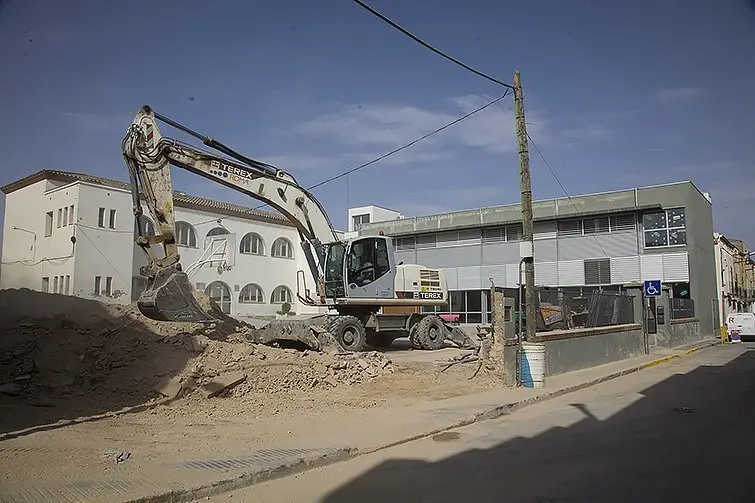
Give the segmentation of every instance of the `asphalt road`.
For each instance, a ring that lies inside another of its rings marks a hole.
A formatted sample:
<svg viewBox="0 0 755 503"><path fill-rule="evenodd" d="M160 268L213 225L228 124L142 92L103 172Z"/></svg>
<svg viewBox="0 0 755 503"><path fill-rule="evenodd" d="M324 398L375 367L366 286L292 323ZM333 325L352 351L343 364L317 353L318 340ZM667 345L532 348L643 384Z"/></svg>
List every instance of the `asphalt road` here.
<svg viewBox="0 0 755 503"><path fill-rule="evenodd" d="M716 347L670 364L655 367L515 412L511 415L442 434L439 438L419 440L346 462L214 497L211 501L359 503L414 502L454 503L495 501L509 503L636 502L755 502L755 485L750 481L755 463L755 343Z"/></svg>

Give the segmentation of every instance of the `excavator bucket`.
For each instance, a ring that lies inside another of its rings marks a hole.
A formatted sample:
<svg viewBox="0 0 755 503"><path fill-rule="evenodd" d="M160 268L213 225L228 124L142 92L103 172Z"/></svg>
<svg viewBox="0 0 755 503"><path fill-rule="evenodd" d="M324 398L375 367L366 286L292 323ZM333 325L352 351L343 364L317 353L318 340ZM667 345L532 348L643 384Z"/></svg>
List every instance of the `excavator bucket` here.
<svg viewBox="0 0 755 503"><path fill-rule="evenodd" d="M193 288L186 273L176 270L169 270L158 276L152 285L142 293L137 303L138 308L143 315L153 320L175 322L214 323L221 321L201 307L193 293Z"/></svg>

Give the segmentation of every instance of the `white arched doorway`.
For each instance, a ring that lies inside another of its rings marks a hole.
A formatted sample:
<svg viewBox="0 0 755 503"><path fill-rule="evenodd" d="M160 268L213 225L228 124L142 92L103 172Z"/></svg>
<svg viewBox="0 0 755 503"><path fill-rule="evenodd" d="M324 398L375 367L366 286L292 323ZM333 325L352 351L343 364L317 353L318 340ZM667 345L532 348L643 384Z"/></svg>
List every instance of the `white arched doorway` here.
<svg viewBox="0 0 755 503"><path fill-rule="evenodd" d="M207 286L204 293L209 296L220 308L223 312L230 315L231 313L231 300L232 300L230 288L224 282L218 281L214 281Z"/></svg>

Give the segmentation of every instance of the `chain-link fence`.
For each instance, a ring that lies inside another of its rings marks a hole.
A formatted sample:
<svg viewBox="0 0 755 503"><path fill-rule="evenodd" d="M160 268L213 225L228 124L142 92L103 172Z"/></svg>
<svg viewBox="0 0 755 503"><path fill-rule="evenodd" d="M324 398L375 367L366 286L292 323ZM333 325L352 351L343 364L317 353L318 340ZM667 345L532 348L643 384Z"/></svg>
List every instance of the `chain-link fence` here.
<svg viewBox="0 0 755 503"><path fill-rule="evenodd" d="M548 288L538 290L538 308L537 331L560 330L606 326L634 323L633 300L631 296L617 292L572 290Z"/></svg>
<svg viewBox="0 0 755 503"><path fill-rule="evenodd" d="M693 318L695 317L694 300L683 298L671 298L671 319L680 319Z"/></svg>

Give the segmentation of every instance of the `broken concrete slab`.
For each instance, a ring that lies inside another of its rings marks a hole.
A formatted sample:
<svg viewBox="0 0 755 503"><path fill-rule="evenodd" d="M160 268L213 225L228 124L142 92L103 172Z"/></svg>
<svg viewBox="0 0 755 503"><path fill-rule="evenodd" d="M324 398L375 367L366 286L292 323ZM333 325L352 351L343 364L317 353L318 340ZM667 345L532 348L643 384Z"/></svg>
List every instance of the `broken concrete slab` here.
<svg viewBox="0 0 755 503"><path fill-rule="evenodd" d="M164 396L171 399L177 398L180 394L183 388L183 384L179 377L165 377L161 379L155 387L154 390Z"/></svg>
<svg viewBox="0 0 755 503"><path fill-rule="evenodd" d="M227 390L229 390L245 381L247 376L244 372L232 372L217 377L202 385L202 389L208 399L216 396Z"/></svg>

